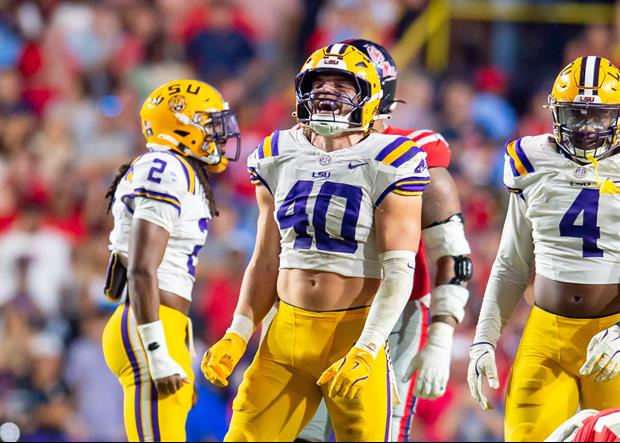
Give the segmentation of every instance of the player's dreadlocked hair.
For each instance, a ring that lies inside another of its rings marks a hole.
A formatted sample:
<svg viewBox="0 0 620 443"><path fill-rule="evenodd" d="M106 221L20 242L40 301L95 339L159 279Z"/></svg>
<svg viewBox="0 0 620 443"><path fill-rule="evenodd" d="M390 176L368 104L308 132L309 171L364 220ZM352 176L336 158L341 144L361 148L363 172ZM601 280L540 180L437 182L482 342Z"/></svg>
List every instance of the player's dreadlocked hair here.
<svg viewBox="0 0 620 443"><path fill-rule="evenodd" d="M219 215L216 204L214 194L209 182L206 170L206 164L199 160L194 157L188 156L184 158L190 163L190 164L194 170L201 184L206 198L209 205L209 209L212 216L214 217Z"/></svg>
<svg viewBox="0 0 620 443"><path fill-rule="evenodd" d="M131 163L127 163L120 166L118 172L110 186L109 186L105 195L105 198L110 200L109 201L106 213L109 213L112 207L115 192L118 185L120 181L125 175L131 166Z"/></svg>
<svg viewBox="0 0 620 443"><path fill-rule="evenodd" d="M211 215L214 217L219 215L217 208L213 191L210 185L206 171L206 166L199 160L190 156L186 156L185 158L190 164L196 174L203 189L206 198L208 202ZM104 197L109 200L107 211L108 214L111 209L114 197L118 184L125 175L131 166L130 162L119 167L118 173L109 187Z"/></svg>

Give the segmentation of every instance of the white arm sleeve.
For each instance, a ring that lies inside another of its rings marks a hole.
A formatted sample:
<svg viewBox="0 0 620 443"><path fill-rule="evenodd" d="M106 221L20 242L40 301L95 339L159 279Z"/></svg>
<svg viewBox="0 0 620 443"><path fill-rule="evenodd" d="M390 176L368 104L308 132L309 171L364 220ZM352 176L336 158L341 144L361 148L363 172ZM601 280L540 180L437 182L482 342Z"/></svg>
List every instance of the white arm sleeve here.
<svg viewBox="0 0 620 443"><path fill-rule="evenodd" d="M410 296L413 285L413 278L415 267L415 252L406 250L395 250L379 254L379 259L383 267L383 278L380 286L371 305L370 310L361 334L355 346L367 350L375 357L386 341L402 312Z"/></svg>
<svg viewBox="0 0 620 443"><path fill-rule="evenodd" d="M486 342L495 347L503 328L511 316L528 284L534 259L534 249L532 237L532 226L525 213L526 209L526 202L518 194L511 194L498 253L494 262L485 293L475 334L474 343Z"/></svg>

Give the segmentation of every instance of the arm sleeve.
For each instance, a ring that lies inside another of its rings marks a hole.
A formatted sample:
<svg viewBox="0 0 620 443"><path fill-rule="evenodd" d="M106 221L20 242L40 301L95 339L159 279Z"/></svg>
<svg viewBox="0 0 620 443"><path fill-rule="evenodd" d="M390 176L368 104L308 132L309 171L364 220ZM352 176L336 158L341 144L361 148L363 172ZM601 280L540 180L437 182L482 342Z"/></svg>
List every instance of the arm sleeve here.
<svg viewBox="0 0 620 443"><path fill-rule="evenodd" d="M528 284L534 259L534 250L532 236L532 226L525 213L526 207L525 201L517 194L511 195L498 253L493 265L485 292L475 335L474 343L486 342L495 346L501 334L503 328L511 316Z"/></svg>
<svg viewBox="0 0 620 443"><path fill-rule="evenodd" d="M409 140L403 137L404 142L402 147L395 148L385 156L383 150L376 158L376 174L373 189L374 192L372 196L375 206L378 207L383 200L390 192L394 192L400 195L413 196L417 196L421 195L430 181L430 177L426 160L426 153ZM395 155L394 152L400 152L400 155Z"/></svg>
<svg viewBox="0 0 620 443"><path fill-rule="evenodd" d="M185 195L190 191L193 177L193 171L186 171L187 167L171 154L165 155L161 153L151 153L143 156L133 164L127 175L134 191L130 194L121 197L127 206L133 209L133 216L156 224L171 232L181 216L182 204Z"/></svg>

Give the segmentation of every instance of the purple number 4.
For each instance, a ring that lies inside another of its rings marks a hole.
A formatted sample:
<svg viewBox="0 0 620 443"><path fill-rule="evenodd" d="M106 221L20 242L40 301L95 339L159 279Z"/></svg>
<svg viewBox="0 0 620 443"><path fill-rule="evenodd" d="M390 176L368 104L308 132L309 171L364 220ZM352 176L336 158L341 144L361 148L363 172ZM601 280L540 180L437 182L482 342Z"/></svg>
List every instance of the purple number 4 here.
<svg viewBox="0 0 620 443"><path fill-rule="evenodd" d="M598 190L590 189L583 189L565 214L560 222L559 228L561 236L579 238L583 238L583 257L603 257L604 251L597 246L597 241L600 237L600 229L597 225L597 217L600 194ZM580 213L583 213L583 225L576 225L575 223Z"/></svg>

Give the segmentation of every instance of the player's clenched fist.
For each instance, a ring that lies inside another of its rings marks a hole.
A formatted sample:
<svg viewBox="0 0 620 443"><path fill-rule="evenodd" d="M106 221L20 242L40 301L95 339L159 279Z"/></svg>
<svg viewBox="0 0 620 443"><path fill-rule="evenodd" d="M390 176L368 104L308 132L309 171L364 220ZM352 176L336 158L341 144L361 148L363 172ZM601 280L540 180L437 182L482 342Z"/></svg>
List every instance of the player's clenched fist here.
<svg viewBox="0 0 620 443"><path fill-rule="evenodd" d="M353 347L346 356L334 363L326 370L322 374L317 383L319 386L329 382L329 396L333 398L340 397L351 399L355 398L363 388L367 382L371 371L371 366L374 359L369 352L361 348Z"/></svg>
<svg viewBox="0 0 620 443"><path fill-rule="evenodd" d="M206 379L215 385L221 387L226 387L228 384L228 378L243 355L246 349L247 344L240 335L232 332L227 332L222 339L215 343L203 357L201 367L203 373Z"/></svg>

